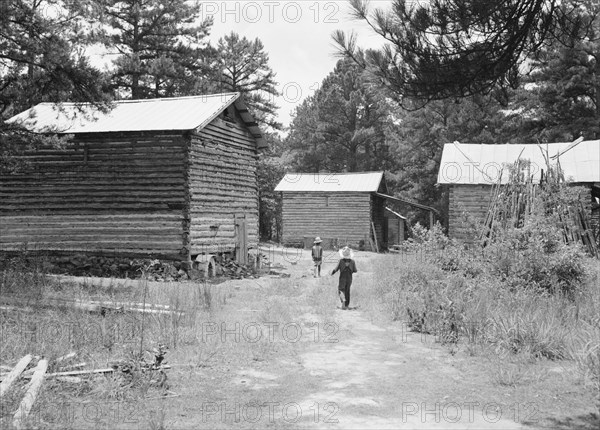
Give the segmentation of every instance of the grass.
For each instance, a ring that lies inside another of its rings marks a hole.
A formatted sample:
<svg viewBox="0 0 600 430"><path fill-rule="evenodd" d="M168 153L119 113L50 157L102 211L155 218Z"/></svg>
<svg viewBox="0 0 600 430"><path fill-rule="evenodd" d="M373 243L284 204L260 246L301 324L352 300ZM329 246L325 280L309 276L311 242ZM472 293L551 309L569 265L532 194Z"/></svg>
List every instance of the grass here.
<svg viewBox="0 0 600 430"><path fill-rule="evenodd" d="M542 360L574 363L583 383L596 393L600 392L600 319L597 314L600 307L600 290L598 286L598 261L587 257L583 262L586 275L574 295L552 294L533 288L507 288L485 265L467 274L465 270L443 270L438 255L428 255L427 250L399 255L388 255L375 261L373 293L367 300L371 313L389 321L406 321L413 330L434 334L437 342L446 343L451 353L458 349L470 356L492 357L489 368L491 382L500 386L513 387L545 378L544 371L533 371L531 363ZM449 337L454 327L457 334L457 338Z"/></svg>
<svg viewBox="0 0 600 430"><path fill-rule="evenodd" d="M81 384L70 384L57 381L44 384L32 415L30 425L45 428L56 428L56 404L74 405L82 411L91 404L111 409L115 404L133 405L144 410L144 427L163 429L169 426L163 410L146 406L148 398L158 398L172 391L198 393L198 374L228 375L231 369L251 368L271 361L275 357L292 357L299 344L311 341L314 331L309 324L330 318L331 308L328 303L336 299L317 283L307 290L298 288L298 282L290 279L264 279L217 283L190 282L174 283L140 282L138 286L122 287L117 279L100 287L91 282L58 282L55 277L44 275L42 267L27 268L15 262L0 273L0 290L2 297L26 297L32 312L0 311L0 323L2 327L0 364L11 365L27 353L50 359L49 372L60 370L54 360L72 350L78 353L77 362L85 361L88 368L102 368L112 361L138 362L140 358L151 361L153 357L150 351L160 343L169 347L166 361L189 376L159 385L156 372L142 372L134 369L132 375L84 376ZM178 312L170 314L144 314L125 312L108 312L102 315L71 309L53 309L43 306L47 297L59 297L87 301L130 302L165 305ZM21 382L9 398L3 398L0 420L1 427L9 426L25 387ZM68 425L76 427L112 427L110 419L91 422L80 416ZM202 386L219 385L219 378L201 382ZM294 332L299 327L303 336L296 342ZM302 315L315 304L316 314ZM66 422L58 420L59 428ZM127 426L122 421L117 427ZM268 335L270 328L274 336Z"/></svg>

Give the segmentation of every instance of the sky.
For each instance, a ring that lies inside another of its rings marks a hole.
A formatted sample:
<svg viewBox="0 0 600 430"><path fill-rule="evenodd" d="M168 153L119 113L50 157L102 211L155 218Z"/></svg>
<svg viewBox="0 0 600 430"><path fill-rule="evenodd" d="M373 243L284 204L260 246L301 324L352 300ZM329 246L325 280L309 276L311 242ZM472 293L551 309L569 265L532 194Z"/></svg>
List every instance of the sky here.
<svg viewBox="0 0 600 430"><path fill-rule="evenodd" d="M216 43L219 38L233 31L252 40L259 38L263 44L282 94L276 101L280 108L278 121L288 126L291 120L293 111L306 97L314 92L322 81L333 69L339 58L335 56L336 49L331 36L334 31L340 29L346 32L354 30L358 35L358 46L365 48L377 48L383 46L384 41L363 22L354 20L350 16L350 8L347 1L312 0L280 1L259 0L255 1L216 0L202 2L202 17L212 16L214 21L210 37L211 42ZM392 0L372 0L372 7L388 7Z"/></svg>

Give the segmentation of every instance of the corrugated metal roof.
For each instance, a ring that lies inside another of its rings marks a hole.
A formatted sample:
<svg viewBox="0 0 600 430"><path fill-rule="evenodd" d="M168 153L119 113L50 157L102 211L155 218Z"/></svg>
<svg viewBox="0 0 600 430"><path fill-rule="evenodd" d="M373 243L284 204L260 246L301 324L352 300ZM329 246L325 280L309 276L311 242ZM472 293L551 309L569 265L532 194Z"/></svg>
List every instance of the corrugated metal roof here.
<svg viewBox="0 0 600 430"><path fill-rule="evenodd" d="M31 131L39 133L66 133L70 134L85 133L116 132L147 131L184 131L204 127L234 102L254 137L262 143L262 134L246 108L238 93L225 93L221 94L155 99L115 101L113 109L106 114L92 105L83 103L41 103L11 118L7 122L20 124Z"/></svg>
<svg viewBox="0 0 600 430"><path fill-rule="evenodd" d="M506 144L498 145L453 143L445 144L438 174L438 184L488 184L497 183L499 179L505 184L508 180L508 166L513 165L516 160L529 160L531 164L529 173L533 178L533 182L539 182L542 170L547 171L545 156L549 157L551 165L556 166L558 160L566 179L573 182L600 182L600 140L594 140L575 143L571 142L544 144Z"/></svg>
<svg viewBox="0 0 600 430"><path fill-rule="evenodd" d="M377 192L381 183L383 176L383 172L363 172L359 173L287 173L274 190L276 191L285 192Z"/></svg>

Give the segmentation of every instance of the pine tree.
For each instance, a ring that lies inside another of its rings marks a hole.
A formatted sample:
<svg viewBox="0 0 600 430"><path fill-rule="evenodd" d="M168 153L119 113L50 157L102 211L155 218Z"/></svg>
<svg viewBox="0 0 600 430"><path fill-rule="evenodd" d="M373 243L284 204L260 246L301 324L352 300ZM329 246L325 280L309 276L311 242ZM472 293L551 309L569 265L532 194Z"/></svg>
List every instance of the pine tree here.
<svg viewBox="0 0 600 430"><path fill-rule="evenodd" d="M251 41L244 37L240 37L235 31L220 39L214 51L214 56L211 67L213 71L212 80L218 91L229 92L241 92L245 101L258 123L267 125L277 130L281 129L281 124L276 121L276 114L277 106L273 100L280 94L276 87L275 74L269 64L269 56L264 50L262 42L258 39Z"/></svg>
<svg viewBox="0 0 600 430"><path fill-rule="evenodd" d="M286 143L289 148L297 153L296 162L300 170L313 171L328 171L335 172L385 169L389 164L389 156L384 134L384 130L389 121L389 106L384 96L373 88L370 82L366 79L362 69L348 59L342 59L337 64L333 72L324 79L321 86L314 95L308 98L297 108Z"/></svg>
<svg viewBox="0 0 600 430"><path fill-rule="evenodd" d="M536 57L533 67L533 71L528 79L530 96L536 103L529 103L529 118L528 124L535 132L535 138L541 142L572 141L583 135L586 139L600 139L600 38L600 31L595 32L591 34L588 40L573 41L572 46L566 46L556 43L540 51ZM600 19L596 18L596 28L600 30Z"/></svg>
<svg viewBox="0 0 600 430"><path fill-rule="evenodd" d="M0 175L10 174L20 170L23 166L23 159L16 156L38 145L58 145L63 142L56 138L29 132L16 124L5 124L6 119L41 102L92 102L102 109L108 108L108 97L103 86L104 76L99 70L91 66L88 59L82 54L84 48L91 42L89 27L85 25L85 0L78 2L58 0L1 0L0 5Z"/></svg>
<svg viewBox="0 0 600 430"><path fill-rule="evenodd" d="M205 61L205 40L213 21L209 19L199 22L200 9L197 1L179 0L97 0L101 6L107 27L104 31L103 39L106 46L117 51L118 56L114 63L115 68L112 74L112 84L119 94L134 99L196 94L201 91L202 79L208 71Z"/></svg>
<svg viewBox="0 0 600 430"><path fill-rule="evenodd" d="M430 100L459 97L488 92L497 87L518 87L520 62L546 44L554 40L561 41L584 38L589 30L591 17L599 10L598 2L550 0L441 0L415 1L395 0L390 11L376 9L372 13L366 0L351 0L355 17L368 23L388 44L380 50L369 53L362 62L374 72L382 84L395 93L399 100L407 98ZM354 58L361 57L354 34L348 36L339 30L333 37L343 52ZM591 15L587 13L589 8L596 10Z"/></svg>
<svg viewBox="0 0 600 430"><path fill-rule="evenodd" d="M89 61L81 52L90 41L87 27L83 25L84 13L79 4L61 0L13 0L0 2L0 57L2 62L0 69L0 116L5 118L22 111L42 101L101 101L105 99L102 86L103 76L98 70L90 65Z"/></svg>

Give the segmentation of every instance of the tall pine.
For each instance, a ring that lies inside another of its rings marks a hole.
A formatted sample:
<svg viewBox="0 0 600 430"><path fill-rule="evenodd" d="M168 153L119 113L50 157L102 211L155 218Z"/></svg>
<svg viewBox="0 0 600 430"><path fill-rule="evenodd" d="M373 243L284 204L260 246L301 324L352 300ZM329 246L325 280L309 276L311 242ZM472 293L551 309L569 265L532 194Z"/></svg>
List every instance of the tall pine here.
<svg viewBox="0 0 600 430"><path fill-rule="evenodd" d="M252 41L240 36L235 32L231 33L219 39L216 47L213 52L214 56L211 64L213 85L220 91L242 93L247 104L253 115L259 123L269 126L275 129L281 129L281 124L276 121L277 107L274 100L279 95L275 74L269 64L269 56L265 51L262 42L258 39Z"/></svg>
<svg viewBox="0 0 600 430"><path fill-rule="evenodd" d="M103 42L106 46L117 54L112 73L112 85L119 97L137 99L196 94L202 92L203 78L207 72L205 60L206 37L212 24L212 19L200 20L200 8L197 1L183 0L98 0L105 23Z"/></svg>

